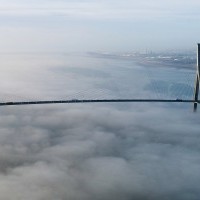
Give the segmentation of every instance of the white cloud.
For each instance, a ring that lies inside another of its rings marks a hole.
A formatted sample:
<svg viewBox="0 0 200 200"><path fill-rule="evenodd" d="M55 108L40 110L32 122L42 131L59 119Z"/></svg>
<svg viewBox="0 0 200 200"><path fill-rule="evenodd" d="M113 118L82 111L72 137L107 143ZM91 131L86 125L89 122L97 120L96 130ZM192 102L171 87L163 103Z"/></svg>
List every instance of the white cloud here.
<svg viewBox="0 0 200 200"><path fill-rule="evenodd" d="M32 200L49 199L88 199L102 200L115 199L150 199L173 198L185 200L190 196L193 200L199 197L199 136L199 121L193 122L197 115L190 114L186 111L169 110L152 107L146 107L144 112L134 105L125 110L104 106L99 107L95 105L73 106L58 106L34 107L7 108L2 110L0 145L1 150L0 161L0 198L5 199L18 198L24 200L28 198Z"/></svg>

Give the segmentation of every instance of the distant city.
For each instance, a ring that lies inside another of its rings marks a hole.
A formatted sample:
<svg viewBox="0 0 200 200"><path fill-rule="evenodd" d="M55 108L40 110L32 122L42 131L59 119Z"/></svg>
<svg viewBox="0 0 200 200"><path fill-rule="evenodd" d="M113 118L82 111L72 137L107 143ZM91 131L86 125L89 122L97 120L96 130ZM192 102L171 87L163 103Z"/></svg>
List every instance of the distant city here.
<svg viewBox="0 0 200 200"><path fill-rule="evenodd" d="M152 66L157 67L155 66L164 67L172 67L179 68L196 69L196 52L194 51L177 52L173 51L167 52L157 53L150 51L146 51L145 53L137 52L116 53L102 52L88 52L88 54L92 56L99 57L115 59L130 59L144 66L145 65Z"/></svg>

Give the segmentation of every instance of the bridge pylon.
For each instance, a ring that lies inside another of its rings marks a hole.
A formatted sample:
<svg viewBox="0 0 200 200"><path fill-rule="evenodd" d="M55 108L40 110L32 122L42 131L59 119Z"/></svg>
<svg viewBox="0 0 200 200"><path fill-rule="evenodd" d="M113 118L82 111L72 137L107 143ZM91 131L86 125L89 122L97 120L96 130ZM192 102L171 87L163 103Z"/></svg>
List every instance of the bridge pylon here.
<svg viewBox="0 0 200 200"><path fill-rule="evenodd" d="M198 111L197 110L198 100L199 89L200 81L200 43L198 43L197 46L197 66L196 77L194 89L194 112Z"/></svg>

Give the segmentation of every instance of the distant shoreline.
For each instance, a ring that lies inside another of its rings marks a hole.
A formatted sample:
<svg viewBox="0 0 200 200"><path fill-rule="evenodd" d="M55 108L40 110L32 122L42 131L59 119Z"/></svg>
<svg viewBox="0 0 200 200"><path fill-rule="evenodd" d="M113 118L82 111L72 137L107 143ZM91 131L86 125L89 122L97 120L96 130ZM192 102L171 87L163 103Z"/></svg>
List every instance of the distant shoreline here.
<svg viewBox="0 0 200 200"><path fill-rule="evenodd" d="M89 53L87 54L93 57L108 59L115 59L122 60L131 61L142 67L148 67L152 68L154 67L158 67L163 68L161 67L168 68L172 68L180 70L183 69L192 70L196 70L196 65L194 64L188 64L170 63L164 62L157 60L151 61L144 58L134 57L128 57L115 55L109 54L90 53Z"/></svg>
<svg viewBox="0 0 200 200"><path fill-rule="evenodd" d="M153 68L154 67L158 67L163 68L161 67L168 68L174 68L179 70L183 69L192 70L196 70L195 65L189 64L191 65L188 65L174 64L159 62L153 62L141 60L140 61L136 61L136 63L140 66L149 67Z"/></svg>

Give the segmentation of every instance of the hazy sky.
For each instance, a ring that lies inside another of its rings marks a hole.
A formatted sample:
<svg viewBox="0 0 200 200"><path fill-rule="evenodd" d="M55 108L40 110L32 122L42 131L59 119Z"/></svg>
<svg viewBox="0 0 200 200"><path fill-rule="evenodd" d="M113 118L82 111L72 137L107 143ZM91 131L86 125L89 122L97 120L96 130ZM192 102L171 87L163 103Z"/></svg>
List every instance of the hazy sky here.
<svg viewBox="0 0 200 200"><path fill-rule="evenodd" d="M171 0L167 1L161 0L123 0L125 1L117 0L61 0L11 0L0 0L0 44L3 51L83 51L97 50L114 51L141 50L149 49L156 50L163 49L189 49L193 48L199 40L200 30L199 24L200 16L199 10L200 4L199 0Z"/></svg>

